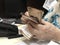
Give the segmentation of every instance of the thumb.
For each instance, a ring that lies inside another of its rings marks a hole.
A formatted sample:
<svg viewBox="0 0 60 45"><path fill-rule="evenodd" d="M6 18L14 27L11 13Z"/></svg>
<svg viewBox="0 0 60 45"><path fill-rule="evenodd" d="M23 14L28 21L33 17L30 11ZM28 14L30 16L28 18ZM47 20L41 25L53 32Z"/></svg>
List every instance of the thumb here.
<svg viewBox="0 0 60 45"><path fill-rule="evenodd" d="M47 25L50 24L50 23L46 21L43 19L42 18L41 22L43 25Z"/></svg>
<svg viewBox="0 0 60 45"><path fill-rule="evenodd" d="M26 13L25 11L25 15L28 16L29 16L28 10Z"/></svg>

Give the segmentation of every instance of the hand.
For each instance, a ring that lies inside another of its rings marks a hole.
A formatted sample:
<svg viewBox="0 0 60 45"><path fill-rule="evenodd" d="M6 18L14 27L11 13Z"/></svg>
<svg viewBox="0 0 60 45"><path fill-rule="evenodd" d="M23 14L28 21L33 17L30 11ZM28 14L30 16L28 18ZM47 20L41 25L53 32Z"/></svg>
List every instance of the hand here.
<svg viewBox="0 0 60 45"><path fill-rule="evenodd" d="M27 11L24 15L22 15L21 19L23 23L28 24L28 22L33 21L35 23L39 23L39 21L36 21L38 20L34 17L31 17Z"/></svg>
<svg viewBox="0 0 60 45"><path fill-rule="evenodd" d="M56 35L59 31L60 33L60 30L52 24L43 20L41 20L41 24L35 24L32 22L30 22L28 28L30 32L33 36L35 38L41 40L55 40L56 39ZM33 26L33 27L32 28L32 26ZM35 27L35 28L34 29L34 27Z"/></svg>
<svg viewBox="0 0 60 45"><path fill-rule="evenodd" d="M29 13L27 12L26 11L24 15L22 15L21 19L23 23L27 23L28 22L27 15L29 18Z"/></svg>
<svg viewBox="0 0 60 45"><path fill-rule="evenodd" d="M28 20L29 19L25 17L30 15L28 14L30 13L26 12L25 15L23 15L21 19L22 19L23 22L28 23L29 23L28 26L28 28L30 32L33 36L35 38L41 40L60 40L60 29L59 29L52 24L43 20L41 20L41 24L35 24L35 23Z"/></svg>

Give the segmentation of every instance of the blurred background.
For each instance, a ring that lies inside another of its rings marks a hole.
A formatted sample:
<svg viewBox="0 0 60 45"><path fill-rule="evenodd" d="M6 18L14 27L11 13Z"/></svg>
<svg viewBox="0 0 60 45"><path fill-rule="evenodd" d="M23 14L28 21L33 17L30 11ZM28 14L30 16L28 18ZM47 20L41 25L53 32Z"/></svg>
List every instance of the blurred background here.
<svg viewBox="0 0 60 45"><path fill-rule="evenodd" d="M31 6L30 4L34 4L32 6L33 6L34 5L36 9L38 7L39 7L39 8L44 10L46 14L47 11L46 10L42 8L42 3L43 5L45 0L32 0L34 1L29 0L0 0L0 17L3 18L20 18L21 17L20 12L25 12L27 10L26 5L27 7L26 2L28 2L30 3L29 4L27 4ZM29 1L33 2L31 3ZM39 4L40 5L38 5L38 4Z"/></svg>

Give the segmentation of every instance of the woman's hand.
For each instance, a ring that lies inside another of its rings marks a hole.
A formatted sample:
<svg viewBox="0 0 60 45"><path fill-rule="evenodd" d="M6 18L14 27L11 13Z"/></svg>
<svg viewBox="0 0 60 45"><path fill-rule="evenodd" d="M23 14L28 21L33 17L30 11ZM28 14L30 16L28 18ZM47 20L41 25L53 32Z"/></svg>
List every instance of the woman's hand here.
<svg viewBox="0 0 60 45"><path fill-rule="evenodd" d="M58 35L58 33L60 33L60 30L52 24L43 20L41 20L41 24L37 24L36 26L33 22L30 22L30 24L29 24L28 28L30 32L33 35L33 37L41 40L57 40L57 35ZM34 27L32 27L33 25ZM60 39L60 37L59 38ZM34 27L35 27L35 28Z"/></svg>
<svg viewBox="0 0 60 45"><path fill-rule="evenodd" d="M52 24L46 21L42 20L41 19L41 24L36 24L33 22L29 20L27 20L29 19L25 17L29 16L28 12L26 12L25 15L23 15L21 19L22 19L23 22L28 23L28 28L30 32L33 36L35 38L41 40L60 40L60 35L59 37L60 33L60 29L59 29Z"/></svg>

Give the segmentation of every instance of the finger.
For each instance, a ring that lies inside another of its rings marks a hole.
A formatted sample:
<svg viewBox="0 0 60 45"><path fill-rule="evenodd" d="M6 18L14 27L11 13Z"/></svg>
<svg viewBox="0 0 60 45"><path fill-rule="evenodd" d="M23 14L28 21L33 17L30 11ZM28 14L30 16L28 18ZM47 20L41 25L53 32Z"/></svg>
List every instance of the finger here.
<svg viewBox="0 0 60 45"><path fill-rule="evenodd" d="M30 25L28 25L28 29L31 34L33 34L34 30L34 28Z"/></svg>
<svg viewBox="0 0 60 45"><path fill-rule="evenodd" d="M27 23L28 20L27 20L26 16L22 16L21 20L22 20L23 23Z"/></svg>
<svg viewBox="0 0 60 45"><path fill-rule="evenodd" d="M22 23L26 23L26 21L22 18L21 17Z"/></svg>
<svg viewBox="0 0 60 45"><path fill-rule="evenodd" d="M27 16L23 15L21 21L23 19L27 21L29 21L27 20L31 21L35 23L39 23L37 21Z"/></svg>
<svg viewBox="0 0 60 45"><path fill-rule="evenodd" d="M32 22L30 22L30 25L36 30L45 30L45 25L37 24L36 24Z"/></svg>
<svg viewBox="0 0 60 45"><path fill-rule="evenodd" d="M33 27L32 26L28 24L28 28L29 30L33 30Z"/></svg>
<svg viewBox="0 0 60 45"><path fill-rule="evenodd" d="M28 10L26 13L25 11L25 15L28 16L29 16Z"/></svg>
<svg viewBox="0 0 60 45"><path fill-rule="evenodd" d="M50 24L50 23L42 19L41 22L43 25L47 25Z"/></svg>
<svg viewBox="0 0 60 45"><path fill-rule="evenodd" d="M35 38L35 36L38 32L37 31L39 30L37 30L30 25L29 26L29 31Z"/></svg>
<svg viewBox="0 0 60 45"><path fill-rule="evenodd" d="M29 23L31 26L32 27L36 29L37 29L38 24L34 23L33 21L29 21L28 25Z"/></svg>
<svg viewBox="0 0 60 45"><path fill-rule="evenodd" d="M29 16L23 15L22 17L26 19L26 20L33 21L35 23L40 23Z"/></svg>

